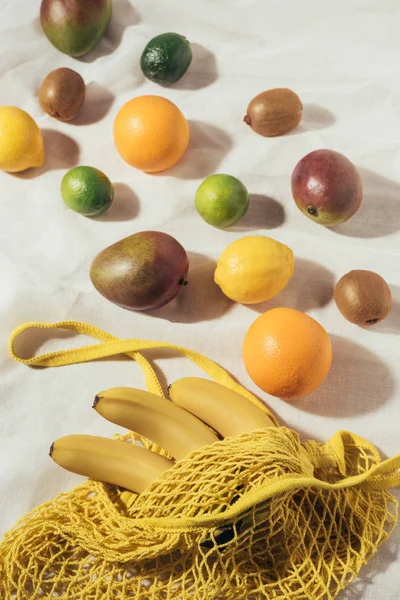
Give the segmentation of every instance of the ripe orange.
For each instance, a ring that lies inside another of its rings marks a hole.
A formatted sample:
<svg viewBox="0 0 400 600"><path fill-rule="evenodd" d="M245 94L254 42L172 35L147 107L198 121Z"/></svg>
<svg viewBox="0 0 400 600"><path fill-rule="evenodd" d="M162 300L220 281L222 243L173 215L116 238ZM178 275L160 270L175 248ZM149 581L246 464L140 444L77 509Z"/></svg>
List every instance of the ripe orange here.
<svg viewBox="0 0 400 600"><path fill-rule="evenodd" d="M274 396L286 399L295 399L305 396L313 391L323 382L329 371L332 359L332 346L330 338L324 328L315 320L306 314L291 308L277 308L268 311L256 319L249 329L245 337L243 347L243 356L246 369L254 383L264 391Z"/></svg>
<svg viewBox="0 0 400 600"><path fill-rule="evenodd" d="M159 96L146 95L134 98L125 104L120 110L116 118L114 126L114 139L118 152L127 163L136 168L146 172L153 172L162 171L171 167L178 162L185 152L188 146L190 134L188 122L177 106L167 99Z"/></svg>

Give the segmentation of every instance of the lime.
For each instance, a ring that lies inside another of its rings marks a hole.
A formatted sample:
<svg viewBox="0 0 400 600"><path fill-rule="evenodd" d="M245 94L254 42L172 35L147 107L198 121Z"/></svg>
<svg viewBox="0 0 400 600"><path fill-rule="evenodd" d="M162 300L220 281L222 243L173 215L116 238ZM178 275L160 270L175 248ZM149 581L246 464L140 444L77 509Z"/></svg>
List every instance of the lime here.
<svg viewBox="0 0 400 600"><path fill-rule="evenodd" d="M182 77L190 65L192 58L192 53L190 43L185 37L176 33L165 33L155 37L148 42L141 56L141 67L143 72L146 77L156 83L163 85L168 85L176 82Z"/></svg>
<svg viewBox="0 0 400 600"><path fill-rule="evenodd" d="M242 182L233 176L221 174L216 174L210 176L204 180L197 190L195 201L197 211L207 223L216 227L228 227L233 225L239 221L246 213L249 205L249 197L247 189Z"/></svg>
<svg viewBox="0 0 400 600"><path fill-rule="evenodd" d="M85 216L92 217L100 214L104 212L110 207L114 197L114 189L108 177L98 169L88 166L78 166L67 172L62 181L61 190L62 197L66 205L73 210Z"/></svg>

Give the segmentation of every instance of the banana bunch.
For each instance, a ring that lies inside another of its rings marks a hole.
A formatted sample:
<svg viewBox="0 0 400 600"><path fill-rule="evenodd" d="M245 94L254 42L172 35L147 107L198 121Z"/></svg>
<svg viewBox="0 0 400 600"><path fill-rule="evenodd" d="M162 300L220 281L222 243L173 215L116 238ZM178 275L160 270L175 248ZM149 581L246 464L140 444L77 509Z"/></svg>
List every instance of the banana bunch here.
<svg viewBox="0 0 400 600"><path fill-rule="evenodd" d="M54 442L50 449L50 455L57 464L72 472L96 480L116 485L137 493L144 490L176 461L197 449L226 437L235 436L262 428L274 426L272 419L248 399L218 383L200 378L184 378L171 385L168 392L172 401L142 390L124 387L114 388L98 393L92 406L101 416L113 423L143 436L166 450L173 460L143 447L117 440L87 435L72 435L61 438Z"/></svg>

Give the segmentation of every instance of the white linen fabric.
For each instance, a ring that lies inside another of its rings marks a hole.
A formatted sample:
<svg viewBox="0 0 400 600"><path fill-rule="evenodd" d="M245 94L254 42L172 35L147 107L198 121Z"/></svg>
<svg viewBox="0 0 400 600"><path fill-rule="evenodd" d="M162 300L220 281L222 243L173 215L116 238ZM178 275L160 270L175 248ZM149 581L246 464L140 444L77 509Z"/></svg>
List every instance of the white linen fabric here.
<svg viewBox="0 0 400 600"><path fill-rule="evenodd" d="M334 356L331 372L321 388L307 398L292 404L258 393L283 422L307 437L325 440L339 429L348 429L369 439L386 455L399 454L400 376L400 40L400 8L396 0L339 0L335 2L274 0L114 0L114 15L106 36L88 56L78 60L59 53L41 32L38 1L0 0L0 104L21 106L35 118L44 133L46 156L44 167L15 176L1 172L0 291L0 537L25 512L82 480L58 468L46 454L53 439L72 433L110 435L117 429L90 410L92 398L100 390L114 386L143 387L145 378L133 361L118 360L53 369L30 369L11 360L6 346L12 329L26 321L79 320L89 322L118 336L162 340L192 348L219 362L251 390L258 391L245 372L240 351L245 332L258 315L271 307L290 306L314 316L332 336ZM191 265L189 284L176 300L159 310L144 314L123 310L106 301L94 290L88 275L91 261L101 249L137 231L162 230L176 237L188 251ZM115 114L128 99L141 94L160 94L175 102L191 122L191 144L180 164L161 175L146 175L126 165L115 150L112 131ZM285 292L262 306L243 306L229 302L212 281L215 262L223 249L237 237L258 234L270 236L292 247L296 257L296 271ZM322 147L342 152L360 168L365 196L359 212L345 224L332 230L315 224L301 214L291 196L290 179L293 168L306 153ZM347 271L358 268L376 271L390 283L394 309L386 321L367 331L344 320L333 300L333 284ZM249 213L237 227L222 231L208 226L194 210L195 191L204 177L217 172L232 174L242 180L252 195ZM247 105L254 95L273 87L289 87L297 92L305 105L302 124L290 134L273 140L256 135L243 121ZM170 30L186 35L192 43L194 58L189 71L179 83L165 89L145 79L140 70L140 55L149 38ZM94 166L104 171L115 185L116 201L107 214L90 220L66 208L60 196L61 179L68 169L78 164ZM87 102L75 124L61 123L42 113L37 100L38 87L48 72L63 65L79 71L87 83ZM400 526L341 599L398 600ZM24 337L24 354L87 343L87 339L61 333L58 339L35 335ZM175 356L165 360L152 354L168 381L200 373L196 367Z"/></svg>

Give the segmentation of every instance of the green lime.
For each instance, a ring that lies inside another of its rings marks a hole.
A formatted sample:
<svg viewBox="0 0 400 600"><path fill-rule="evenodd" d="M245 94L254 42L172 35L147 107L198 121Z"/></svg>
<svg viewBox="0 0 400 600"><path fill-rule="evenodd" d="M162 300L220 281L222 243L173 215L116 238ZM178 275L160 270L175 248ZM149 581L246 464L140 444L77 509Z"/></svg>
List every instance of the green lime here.
<svg viewBox="0 0 400 600"><path fill-rule="evenodd" d="M164 33L153 38L146 46L141 57L141 67L143 72L146 77L156 83L163 85L168 85L176 82L182 77L190 65L192 58L192 53L190 43L185 37L175 33Z"/></svg>
<svg viewBox="0 0 400 600"><path fill-rule="evenodd" d="M207 223L216 227L228 227L235 224L246 214L249 204L249 196L246 188L241 181L231 175L215 174L206 178L199 187L196 194L195 202L197 211Z"/></svg>
<svg viewBox="0 0 400 600"><path fill-rule="evenodd" d="M87 217L92 217L100 214L104 212L110 207L114 197L114 189L108 177L98 169L88 166L80 166L74 168L67 172L62 181L61 190L62 197L66 205L73 210Z"/></svg>

